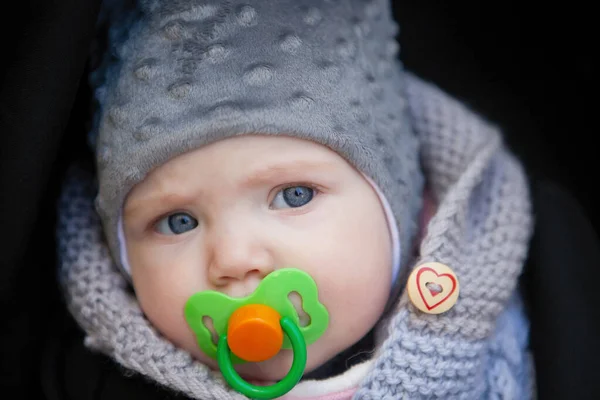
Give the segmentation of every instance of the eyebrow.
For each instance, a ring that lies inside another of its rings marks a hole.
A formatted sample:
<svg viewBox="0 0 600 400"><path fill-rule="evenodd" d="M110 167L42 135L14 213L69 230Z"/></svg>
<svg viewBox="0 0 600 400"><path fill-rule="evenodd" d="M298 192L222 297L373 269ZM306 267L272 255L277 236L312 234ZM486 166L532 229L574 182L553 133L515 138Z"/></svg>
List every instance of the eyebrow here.
<svg viewBox="0 0 600 400"><path fill-rule="evenodd" d="M299 160L295 161L287 161L275 163L251 172L251 173L243 178L239 183L241 187L249 187L258 184L269 182L279 177L283 174L294 174L304 172L313 172L317 171L330 172L335 169L335 164L323 161L314 161Z"/></svg>
<svg viewBox="0 0 600 400"><path fill-rule="evenodd" d="M313 172L317 171L330 172L335 169L335 164L324 161L295 160L295 161L276 162L258 169L243 177L237 184L244 188L271 182L279 177L283 174L296 174L304 172ZM181 204L192 201L193 196L180 194L171 192L157 195L151 194L135 201L124 208L124 215L134 215L151 205L158 203L174 203Z"/></svg>
<svg viewBox="0 0 600 400"><path fill-rule="evenodd" d="M146 208L155 204L167 203L172 204L174 203L179 204L189 203L191 200L190 196L173 193L168 193L166 194L152 195L145 196L140 199L136 199L133 203L130 203L124 207L123 211L123 215L127 215L129 216L138 214L141 211L146 209Z"/></svg>

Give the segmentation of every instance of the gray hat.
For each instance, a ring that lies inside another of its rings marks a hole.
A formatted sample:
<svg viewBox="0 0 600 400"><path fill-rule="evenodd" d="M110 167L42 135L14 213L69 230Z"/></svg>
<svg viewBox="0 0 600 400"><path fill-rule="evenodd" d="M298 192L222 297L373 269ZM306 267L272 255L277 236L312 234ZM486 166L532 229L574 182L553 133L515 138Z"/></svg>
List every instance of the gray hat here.
<svg viewBox="0 0 600 400"><path fill-rule="evenodd" d="M417 216L420 209L423 178L419 165L419 143L411 128L406 111L402 67L397 59L396 25L392 18L387 0L350 0L342 1L286 0L237 1L143 0L138 10L113 30L113 46L115 58L106 69L99 70L94 77L99 108L93 137L97 158L99 191L96 201L110 248L117 263L122 263L119 242L119 221L125 197L151 170L176 156L217 140L248 133L292 136L311 140L333 149L373 181L389 201L398 225L403 265L410 256L410 247L417 230Z"/></svg>

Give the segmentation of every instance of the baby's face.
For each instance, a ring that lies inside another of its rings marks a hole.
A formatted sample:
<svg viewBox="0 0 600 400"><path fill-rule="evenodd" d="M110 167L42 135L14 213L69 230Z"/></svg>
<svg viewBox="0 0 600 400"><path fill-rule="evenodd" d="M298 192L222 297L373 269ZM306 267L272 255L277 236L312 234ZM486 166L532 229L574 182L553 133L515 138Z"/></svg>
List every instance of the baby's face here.
<svg viewBox="0 0 600 400"><path fill-rule="evenodd" d="M318 286L320 300L329 311L330 325L321 338L308 347L307 373L356 342L372 328L381 316L390 292L392 271L391 240L383 208L375 191L362 175L336 153L319 144L290 137L245 135L217 142L173 159L156 169L129 194L124 209L124 230L129 263L136 294L143 310L154 326L167 338L213 368L218 370L218 365L201 351L184 317L184 306L189 297L199 291L216 290L233 297L243 297L253 292L263 277L277 269L292 266L310 273ZM291 350L283 350L272 359L259 363L248 363L235 368L246 379L272 381L287 375L293 356Z"/></svg>

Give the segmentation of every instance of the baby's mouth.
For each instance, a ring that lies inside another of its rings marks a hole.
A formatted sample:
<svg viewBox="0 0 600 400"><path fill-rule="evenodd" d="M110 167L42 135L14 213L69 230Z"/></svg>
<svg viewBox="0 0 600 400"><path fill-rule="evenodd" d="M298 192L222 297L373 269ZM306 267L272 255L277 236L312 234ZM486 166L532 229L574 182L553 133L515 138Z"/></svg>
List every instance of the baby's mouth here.
<svg viewBox="0 0 600 400"><path fill-rule="evenodd" d="M214 327L214 323L211 317L207 316L203 316L202 319L204 325L209 331L211 335L211 339L214 345L217 346L219 341L219 336Z"/></svg>
<svg viewBox="0 0 600 400"><path fill-rule="evenodd" d="M299 322L299 326L304 327L308 326L311 320L309 315L305 312L302 306L302 298L299 293L294 291L289 294L288 297L294 308L298 316ZM203 318L203 322L206 328L210 331L212 340L215 345L218 345L219 336L214 327L213 319L205 315Z"/></svg>
<svg viewBox="0 0 600 400"><path fill-rule="evenodd" d="M294 307L299 318L299 325L302 327L308 326L310 323L310 317L304 310L302 306L302 299L298 292L294 292L289 293L288 297Z"/></svg>

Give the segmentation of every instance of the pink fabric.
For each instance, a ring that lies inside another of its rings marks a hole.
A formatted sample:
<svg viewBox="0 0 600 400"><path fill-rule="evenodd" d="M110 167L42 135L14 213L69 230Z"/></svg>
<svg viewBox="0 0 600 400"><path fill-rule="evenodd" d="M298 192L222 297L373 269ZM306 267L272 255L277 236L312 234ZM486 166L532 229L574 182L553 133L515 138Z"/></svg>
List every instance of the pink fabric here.
<svg viewBox="0 0 600 400"><path fill-rule="evenodd" d="M358 388L354 387L340 392L328 394L320 396L305 397L301 397L290 395L285 395L282 397L278 398L278 400L350 400L357 389Z"/></svg>

